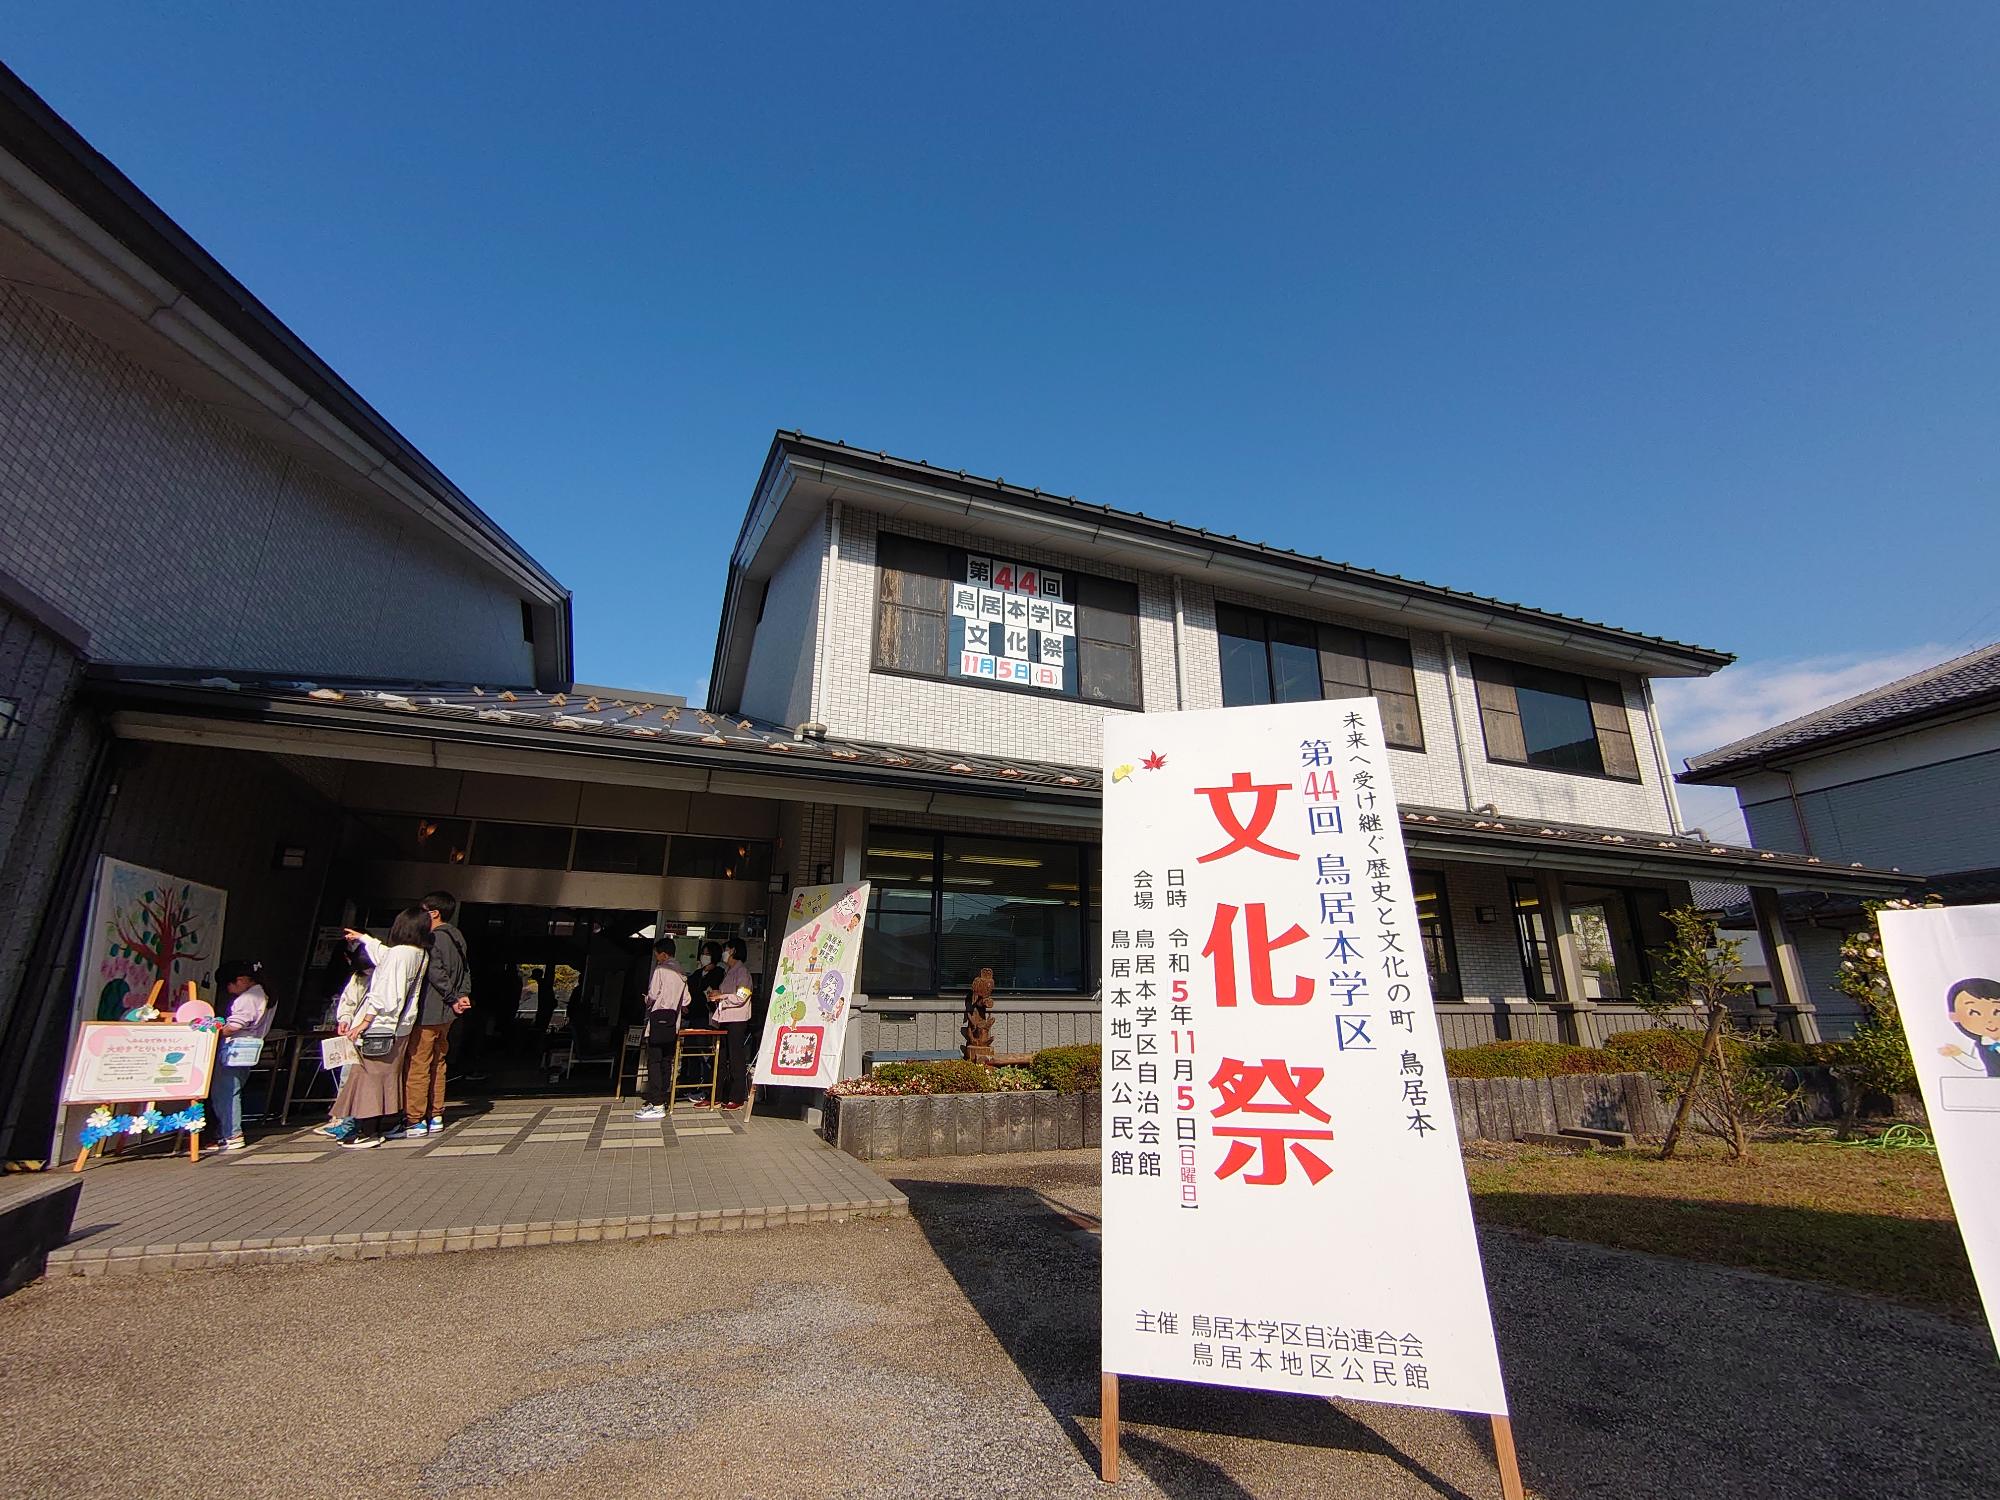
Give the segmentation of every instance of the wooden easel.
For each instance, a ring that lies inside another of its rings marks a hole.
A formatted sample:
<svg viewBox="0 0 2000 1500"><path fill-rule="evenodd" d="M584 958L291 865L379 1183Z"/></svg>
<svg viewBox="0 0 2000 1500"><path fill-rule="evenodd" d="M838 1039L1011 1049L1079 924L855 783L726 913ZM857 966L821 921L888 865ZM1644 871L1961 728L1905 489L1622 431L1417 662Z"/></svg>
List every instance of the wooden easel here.
<svg viewBox="0 0 2000 1500"><path fill-rule="evenodd" d="M1100 1478L1104 1484L1115 1484L1119 1478L1119 1376L1112 1372L1101 1372L1100 1401ZM1490 1418L1503 1500L1526 1500L1519 1470L1510 1417L1493 1414Z"/></svg>
<svg viewBox="0 0 2000 1500"><path fill-rule="evenodd" d="M189 1162L199 1162L199 1130L183 1129L182 1133L186 1136ZM82 1172L93 1149L104 1155L104 1147L81 1146L72 1168L73 1174ZM157 1010L165 983L165 979L156 979L149 992L145 1008ZM190 979L187 984L187 997L190 1002L199 999L196 983ZM118 1149L111 1154L122 1154L124 1136L111 1137ZM158 1101L147 1101L140 1113L152 1110Z"/></svg>

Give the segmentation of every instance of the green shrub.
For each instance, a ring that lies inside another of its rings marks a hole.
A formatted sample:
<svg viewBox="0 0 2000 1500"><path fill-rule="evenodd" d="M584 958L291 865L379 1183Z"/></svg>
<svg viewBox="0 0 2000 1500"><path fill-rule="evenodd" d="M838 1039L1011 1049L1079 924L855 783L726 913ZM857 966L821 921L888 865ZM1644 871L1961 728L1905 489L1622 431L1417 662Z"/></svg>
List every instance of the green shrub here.
<svg viewBox="0 0 2000 1500"><path fill-rule="evenodd" d="M1834 1042L1804 1043L1770 1037L1750 1045L1750 1060L1756 1065L1771 1068L1789 1067L1798 1068L1830 1066L1842 1060L1842 1050L1845 1044Z"/></svg>
<svg viewBox="0 0 2000 1500"><path fill-rule="evenodd" d="M1446 1072L1451 1076L1470 1078L1521 1077L1544 1077L1613 1072L1622 1070L1616 1058L1601 1049L1534 1041L1499 1041L1470 1048L1445 1051Z"/></svg>
<svg viewBox="0 0 2000 1500"><path fill-rule="evenodd" d="M1606 1039L1605 1050L1618 1059L1623 1070L1663 1074L1688 1072L1703 1041L1704 1032L1700 1030L1671 1028L1651 1028L1617 1033ZM1725 1054L1733 1064L1739 1065L1748 1060L1748 1050L1742 1040L1733 1033L1724 1032L1722 1039Z"/></svg>
<svg viewBox="0 0 2000 1500"><path fill-rule="evenodd" d="M1029 1069L1040 1087L1064 1093L1086 1092L1100 1087L1101 1049L1097 1044L1047 1047L1034 1054L1029 1063Z"/></svg>
<svg viewBox="0 0 2000 1500"><path fill-rule="evenodd" d="M994 1091L999 1086L994 1069L962 1059L887 1063L875 1067L871 1076L882 1092L901 1094L938 1094Z"/></svg>

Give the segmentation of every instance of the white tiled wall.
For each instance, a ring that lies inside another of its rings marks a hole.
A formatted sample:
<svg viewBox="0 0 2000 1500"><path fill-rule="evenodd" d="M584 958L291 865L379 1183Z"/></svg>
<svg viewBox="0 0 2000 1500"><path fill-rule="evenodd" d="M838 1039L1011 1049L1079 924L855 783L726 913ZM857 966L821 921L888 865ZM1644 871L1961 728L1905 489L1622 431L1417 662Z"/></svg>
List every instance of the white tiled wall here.
<svg viewBox="0 0 2000 1500"><path fill-rule="evenodd" d="M1105 708L1073 700L874 672L871 665L877 605L876 536L881 529L978 550L996 550L988 539L899 519L886 524L870 512L847 509L841 519L839 556L830 564L817 712L833 735L1078 765L1097 763ZM1669 831L1671 822L1638 678L1621 677L1643 779L1636 783L1488 763L1466 646L1455 641L1457 725L1466 739L1465 766L1460 765L1444 636L1420 630L1409 634L1426 749L1391 751L1398 796L1406 804L1464 809L1469 778L1473 808L1491 803L1506 815L1657 831ZM1022 553L1027 562L1136 580L1139 589L1142 695L1147 711L1221 707L1220 665L1215 626L1217 602L1268 609L1270 600L1183 579L1177 669L1173 580L1096 563L1088 557L1046 551ZM779 570L786 602L769 601L753 654L751 679L761 702L774 696L764 685L786 679L776 657L812 633L793 618L812 597L812 580L796 552ZM1288 603L1285 614L1392 634L1382 623Z"/></svg>
<svg viewBox="0 0 2000 1500"><path fill-rule="evenodd" d="M522 639L519 597L502 580L460 557L432 528L353 492L193 400L34 300L0 285L0 526L10 570L89 629L97 660L518 684L532 680L532 647Z"/></svg>
<svg viewBox="0 0 2000 1500"><path fill-rule="evenodd" d="M877 602L876 537L881 524L871 512L843 511L838 559L831 565L820 701L816 715L835 737L870 739L973 753L1084 765L1095 764L1101 755L1101 719L1114 710L1069 699L1008 692L961 683L919 679L873 672L872 659ZM1142 692L1147 710L1172 710L1174 702L1172 587L1165 581L1060 552L1022 549L1021 560L1138 582ZM897 520L893 532L980 550L995 550L994 545L973 535Z"/></svg>

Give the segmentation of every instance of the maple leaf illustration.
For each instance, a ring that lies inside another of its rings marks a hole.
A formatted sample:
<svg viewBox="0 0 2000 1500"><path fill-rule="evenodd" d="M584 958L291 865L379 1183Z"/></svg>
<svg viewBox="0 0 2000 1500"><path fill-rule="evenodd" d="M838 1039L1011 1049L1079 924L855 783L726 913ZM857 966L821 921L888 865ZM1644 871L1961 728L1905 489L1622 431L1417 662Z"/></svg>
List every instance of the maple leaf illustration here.
<svg viewBox="0 0 2000 1500"><path fill-rule="evenodd" d="M1157 770L1163 768L1167 759L1160 753L1156 751L1145 756L1141 763L1144 768L1150 770Z"/></svg>

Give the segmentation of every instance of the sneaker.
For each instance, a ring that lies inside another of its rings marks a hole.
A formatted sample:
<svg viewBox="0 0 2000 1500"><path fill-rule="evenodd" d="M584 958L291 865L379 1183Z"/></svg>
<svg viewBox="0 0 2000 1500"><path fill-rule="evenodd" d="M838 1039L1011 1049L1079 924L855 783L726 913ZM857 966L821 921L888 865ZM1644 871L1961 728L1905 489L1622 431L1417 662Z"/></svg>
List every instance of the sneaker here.
<svg viewBox="0 0 2000 1500"><path fill-rule="evenodd" d="M247 1140L241 1136L237 1136L217 1144L213 1149L219 1152L229 1152L247 1149Z"/></svg>
<svg viewBox="0 0 2000 1500"><path fill-rule="evenodd" d="M421 1128L412 1127L399 1123L381 1135L380 1139L384 1141L393 1141L403 1139L410 1135L423 1133Z"/></svg>
<svg viewBox="0 0 2000 1500"><path fill-rule="evenodd" d="M356 1127L353 1119L341 1119L316 1128L314 1132L338 1141L344 1141L351 1137Z"/></svg>
<svg viewBox="0 0 2000 1500"><path fill-rule="evenodd" d="M420 1120L414 1123L406 1123L400 1127L403 1134L410 1136L423 1136L429 1134L431 1128L429 1122Z"/></svg>
<svg viewBox="0 0 2000 1500"><path fill-rule="evenodd" d="M370 1136L360 1137L351 1135L341 1139L340 1144L343 1149L369 1149L381 1147L384 1139L379 1136Z"/></svg>
<svg viewBox="0 0 2000 1500"><path fill-rule="evenodd" d="M633 1118L640 1121L654 1121L666 1119L666 1111L663 1106L653 1105L644 1107L635 1112Z"/></svg>
<svg viewBox="0 0 2000 1500"><path fill-rule="evenodd" d="M440 1115L431 1118L428 1123L429 1134L441 1134L445 1128L445 1119Z"/></svg>

